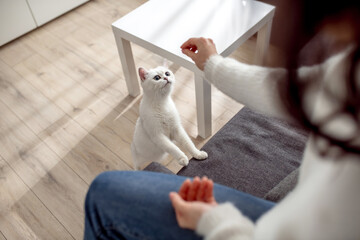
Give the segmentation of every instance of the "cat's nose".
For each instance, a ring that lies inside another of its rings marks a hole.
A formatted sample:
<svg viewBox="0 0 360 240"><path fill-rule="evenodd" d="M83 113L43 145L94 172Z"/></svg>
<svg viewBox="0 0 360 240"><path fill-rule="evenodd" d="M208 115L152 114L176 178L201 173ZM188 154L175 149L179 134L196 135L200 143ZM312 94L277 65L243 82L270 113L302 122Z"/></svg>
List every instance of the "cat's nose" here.
<svg viewBox="0 0 360 240"><path fill-rule="evenodd" d="M166 77L165 76L164 80L168 81L168 78Z"/></svg>

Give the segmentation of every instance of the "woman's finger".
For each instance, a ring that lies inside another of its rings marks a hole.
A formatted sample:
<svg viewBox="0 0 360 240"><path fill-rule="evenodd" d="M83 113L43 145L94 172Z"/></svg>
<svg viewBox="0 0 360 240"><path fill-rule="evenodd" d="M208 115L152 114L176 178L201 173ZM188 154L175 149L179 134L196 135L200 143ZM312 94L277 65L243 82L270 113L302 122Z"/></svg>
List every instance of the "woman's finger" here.
<svg viewBox="0 0 360 240"><path fill-rule="evenodd" d="M190 186L188 194L186 200L188 201L192 201L196 200L196 197L197 193L200 183L200 179L199 177L195 177L193 181Z"/></svg>
<svg viewBox="0 0 360 240"><path fill-rule="evenodd" d="M199 188L197 192L196 200L199 201L205 202L204 201L204 199L206 188L208 178L205 176L203 177L202 177Z"/></svg>
<svg viewBox="0 0 360 240"><path fill-rule="evenodd" d="M182 52L193 60L196 58L196 53L189 49L182 49Z"/></svg>
<svg viewBox="0 0 360 240"><path fill-rule="evenodd" d="M204 198L205 202L212 203L216 203L215 196L214 198L213 191L213 182L210 178L210 180L208 180L206 186L206 190Z"/></svg>
<svg viewBox="0 0 360 240"><path fill-rule="evenodd" d="M189 48L189 46L197 46L197 42L198 42L197 38L191 38L189 39L181 45L181 47L182 49L187 48Z"/></svg>
<svg viewBox="0 0 360 240"><path fill-rule="evenodd" d="M182 199L186 200L189 190L191 183L190 179L186 179L181 186L179 190L179 194L182 198Z"/></svg>

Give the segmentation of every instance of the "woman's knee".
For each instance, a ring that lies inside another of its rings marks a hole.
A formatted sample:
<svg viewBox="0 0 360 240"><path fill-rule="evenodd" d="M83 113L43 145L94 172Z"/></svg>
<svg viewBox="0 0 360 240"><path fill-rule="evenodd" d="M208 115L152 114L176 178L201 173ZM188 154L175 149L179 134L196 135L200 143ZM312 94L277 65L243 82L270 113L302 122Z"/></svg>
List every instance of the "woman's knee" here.
<svg viewBox="0 0 360 240"><path fill-rule="evenodd" d="M121 181L121 178L126 177L126 172L118 171L107 171L109 172L104 172L98 175L91 183L87 193L85 202L86 206L96 203L98 198L102 198L102 199L106 198L106 195L111 193L113 186L116 185L119 180Z"/></svg>
<svg viewBox="0 0 360 240"><path fill-rule="evenodd" d="M111 188L113 185L117 185L122 182L122 179L128 178L129 172L125 171L108 171L100 174L93 180L89 188L88 192L93 193L95 193L101 191L103 195L106 190Z"/></svg>

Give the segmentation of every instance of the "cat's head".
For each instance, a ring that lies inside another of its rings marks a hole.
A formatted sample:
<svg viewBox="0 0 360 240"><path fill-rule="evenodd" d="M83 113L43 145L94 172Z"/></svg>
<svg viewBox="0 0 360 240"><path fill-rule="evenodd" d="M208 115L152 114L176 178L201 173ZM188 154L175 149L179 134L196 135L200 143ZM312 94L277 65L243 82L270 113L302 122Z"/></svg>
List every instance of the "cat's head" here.
<svg viewBox="0 0 360 240"><path fill-rule="evenodd" d="M166 96L170 94L173 88L173 86L175 82L175 77L173 73L168 69L164 67L160 66L158 67L153 69L147 70L143 68L139 68L139 75L141 80L141 84L144 91L144 94L150 95Z"/></svg>

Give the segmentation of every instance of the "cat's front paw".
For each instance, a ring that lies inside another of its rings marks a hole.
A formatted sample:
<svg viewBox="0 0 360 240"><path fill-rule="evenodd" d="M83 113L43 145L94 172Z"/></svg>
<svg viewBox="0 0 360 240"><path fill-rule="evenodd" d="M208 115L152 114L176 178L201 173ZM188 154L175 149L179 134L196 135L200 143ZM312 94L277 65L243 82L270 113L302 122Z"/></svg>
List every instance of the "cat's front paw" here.
<svg viewBox="0 0 360 240"><path fill-rule="evenodd" d="M198 160L203 160L207 158L208 158L208 154L204 151L198 151L193 157Z"/></svg>
<svg viewBox="0 0 360 240"><path fill-rule="evenodd" d="M187 166L189 162L188 158L186 157L182 157L178 159L177 158L178 163L182 166Z"/></svg>

